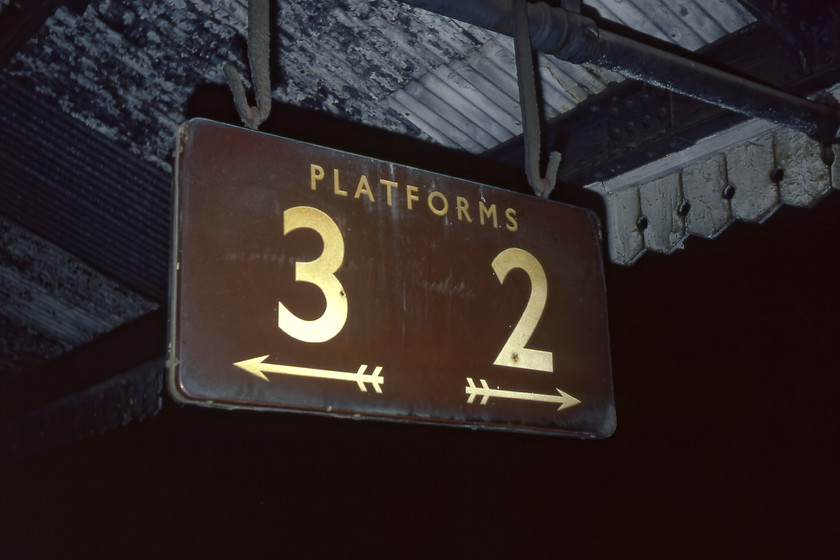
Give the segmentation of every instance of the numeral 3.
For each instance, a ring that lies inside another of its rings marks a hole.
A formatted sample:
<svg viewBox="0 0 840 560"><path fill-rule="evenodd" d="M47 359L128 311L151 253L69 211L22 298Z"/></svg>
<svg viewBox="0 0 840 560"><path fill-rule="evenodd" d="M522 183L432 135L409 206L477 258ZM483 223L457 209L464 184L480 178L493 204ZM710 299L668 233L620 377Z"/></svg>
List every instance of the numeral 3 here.
<svg viewBox="0 0 840 560"><path fill-rule="evenodd" d="M304 320L293 314L282 302L278 302L278 327L289 335L303 342L318 343L330 340L340 332L347 320L348 308L347 297L341 284L335 275L344 258L344 242L343 237L337 225L327 214L313 207L301 206L287 209L284 213L284 235L299 228L313 229L321 238L324 246L322 254L313 261L295 263L295 281L312 283L321 290L326 300L326 306L322 315L314 320Z"/></svg>

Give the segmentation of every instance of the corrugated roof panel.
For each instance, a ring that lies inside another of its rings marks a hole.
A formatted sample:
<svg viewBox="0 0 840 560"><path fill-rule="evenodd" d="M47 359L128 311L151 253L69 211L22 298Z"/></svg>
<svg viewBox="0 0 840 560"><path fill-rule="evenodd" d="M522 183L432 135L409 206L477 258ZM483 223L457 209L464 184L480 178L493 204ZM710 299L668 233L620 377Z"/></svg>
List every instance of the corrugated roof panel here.
<svg viewBox="0 0 840 560"><path fill-rule="evenodd" d="M489 119L487 129L493 133L498 133L497 139L509 138L519 127L517 119L511 117L508 112L504 111L496 101L499 96L507 100L506 95L473 69L460 61L451 67L441 67L433 70L429 73L449 82L458 89L461 96L475 101L475 106Z"/></svg>
<svg viewBox="0 0 840 560"><path fill-rule="evenodd" d="M387 103L395 109L420 105L424 114L422 119L407 117L419 128L438 141L442 130L472 131L464 142L457 139L463 136L454 132L446 134L445 145L474 152L486 143L480 140L492 135L500 144L521 132L521 117L513 42L511 38L483 31L487 39L483 45L463 58L432 70L437 77L446 76L458 88L459 96L429 95L427 89L439 89L440 83L430 88L426 75L417 78L426 88L416 89L409 86L389 96ZM703 46L751 22L753 17L735 0L717 0L713 2L687 0L674 4L659 0L594 0L585 4L598 10L603 17L693 50ZM609 83L623 80L619 74L590 65L574 65L543 54L538 56L538 70L546 119L570 110L589 96L601 92ZM486 111L472 111L463 104L471 104L477 107L489 107ZM508 137L500 137L498 123L510 132ZM462 120L464 116L475 119L472 127L466 126ZM456 122L447 123L447 115L457 115ZM412 99L413 91L421 92L422 99ZM425 126L433 126L435 133L428 131ZM485 113L492 115L490 119L483 119ZM464 26L472 34L474 28Z"/></svg>
<svg viewBox="0 0 840 560"><path fill-rule="evenodd" d="M586 5L597 10L602 17L617 22L646 34L675 43L691 50L695 50L751 23L754 19L744 7L736 0L716 0L712 1L684 0L677 2L668 2L661 0L584 0Z"/></svg>
<svg viewBox="0 0 840 560"><path fill-rule="evenodd" d="M483 126L476 140L484 142L483 137L487 136L486 143L492 147L504 139L509 137L509 131L484 110L480 104L468 102L470 93L474 94L477 90L470 91L459 87L455 81L447 79L442 79L436 72L431 72L422 78L427 87L436 92L441 99L448 102L472 122L482 122Z"/></svg>
<svg viewBox="0 0 840 560"><path fill-rule="evenodd" d="M410 85L388 97L387 104L402 114L433 139L449 147L458 148L477 153L485 150L487 135L496 140L492 147L522 133L521 118L513 41L510 37L494 34L488 42L464 58L445 66L439 66L417 81L424 86L421 90ZM543 101L547 118L551 118L572 108L592 94L600 92L611 82L621 79L619 75L590 65L574 65L546 55L538 55L538 71L542 83ZM454 122L447 122L448 115L457 115ZM472 123L464 123L463 117L471 119Z"/></svg>
<svg viewBox="0 0 840 560"><path fill-rule="evenodd" d="M494 53L497 65L509 74L510 67L515 70L505 82L515 89L515 97L518 107L518 80L516 76L516 65L515 50L513 40L507 37L495 37L492 43L498 48ZM571 99L568 95L564 96L558 95L556 88L543 82L542 95L542 100L545 106L546 114L552 116L573 107L575 103L568 103ZM539 72L543 68L544 59L549 58L540 56L540 61L534 69ZM521 110L517 109L518 115ZM519 128L521 132L521 123Z"/></svg>
<svg viewBox="0 0 840 560"><path fill-rule="evenodd" d="M429 123L447 139L444 145L455 147L461 147L472 152L479 152L484 150L484 144L476 141L475 137L483 132L479 124L468 120L455 110L445 101L441 99L432 91L423 86L421 82L415 82L396 92L395 97L405 108L407 117L411 119L413 115L417 115L425 122Z"/></svg>
<svg viewBox="0 0 840 560"><path fill-rule="evenodd" d="M462 87L472 90L469 96L475 103L480 103L485 99L489 99L492 103L492 107L490 107L496 120L504 125L510 132L514 133L520 128L519 117L514 115L514 111L518 103L517 98L511 96L494 80L492 74L482 71L475 63L476 59L482 58L481 54L477 52L472 54L465 61L459 61L448 68L451 80L456 83L462 79L466 85Z"/></svg>
<svg viewBox="0 0 840 560"><path fill-rule="evenodd" d="M419 110L415 110L415 106L410 107L402 104L403 99L411 105L414 99L400 92L397 92L388 99L388 106L402 117L412 123L429 138L443 146L456 147L458 144L441 131L434 127L431 123L438 120L435 114L423 106L419 105ZM429 117L429 122L423 117Z"/></svg>
<svg viewBox="0 0 840 560"><path fill-rule="evenodd" d="M580 65L567 62L550 55L538 54L537 66L540 71L547 71L542 74L543 80L542 85L544 95L553 96L544 100L548 107L557 106L569 106L565 109L546 112L549 118L570 109L579 102L585 99L590 95L598 93L604 89L608 83L622 79L620 75L591 65ZM515 97L518 105L518 81L516 76L515 51L513 39L505 36L497 35L493 40L493 44L498 46L499 61L503 61L505 70L514 69L510 77L512 82L517 84ZM553 95L554 90L563 97L573 102L570 104L565 103Z"/></svg>

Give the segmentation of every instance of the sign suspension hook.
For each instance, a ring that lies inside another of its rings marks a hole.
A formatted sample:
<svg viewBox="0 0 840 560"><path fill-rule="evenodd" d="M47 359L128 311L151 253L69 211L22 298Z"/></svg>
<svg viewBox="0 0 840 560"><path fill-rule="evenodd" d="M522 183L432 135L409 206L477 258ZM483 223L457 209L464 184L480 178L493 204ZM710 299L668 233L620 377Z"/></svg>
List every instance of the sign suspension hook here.
<svg viewBox="0 0 840 560"><path fill-rule="evenodd" d="M226 62L224 70L232 92L236 109L246 127L257 130L260 124L268 118L271 107L271 97L269 63L269 0L248 0L248 29L247 44L249 63L255 98L255 106L250 105L246 96L242 79L232 64Z"/></svg>
<svg viewBox="0 0 840 560"><path fill-rule="evenodd" d="M525 153L525 169L529 184L537 195L543 198L548 198L555 185L559 167L562 157L560 152L551 151L545 176L541 175L540 166L541 136L540 127L540 118L536 92L535 73L532 56L532 49L526 0L511 0L514 23L514 42L521 110Z"/></svg>

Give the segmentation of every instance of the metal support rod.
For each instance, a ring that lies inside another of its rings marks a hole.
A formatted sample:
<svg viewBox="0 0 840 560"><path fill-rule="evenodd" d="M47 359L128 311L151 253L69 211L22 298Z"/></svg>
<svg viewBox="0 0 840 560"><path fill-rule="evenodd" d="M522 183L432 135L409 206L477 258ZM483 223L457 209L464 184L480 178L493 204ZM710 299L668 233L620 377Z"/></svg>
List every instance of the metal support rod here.
<svg viewBox="0 0 840 560"><path fill-rule="evenodd" d="M598 28L594 20L562 8L553 8L544 3L528 5L528 16L533 48L573 63L589 62L642 81L752 117L764 119L799 130L820 141L835 141L840 131L840 112L834 107L802 98L696 61L688 57L661 50L635 40ZM508 35L514 34L509 0L401 0L408 4Z"/></svg>

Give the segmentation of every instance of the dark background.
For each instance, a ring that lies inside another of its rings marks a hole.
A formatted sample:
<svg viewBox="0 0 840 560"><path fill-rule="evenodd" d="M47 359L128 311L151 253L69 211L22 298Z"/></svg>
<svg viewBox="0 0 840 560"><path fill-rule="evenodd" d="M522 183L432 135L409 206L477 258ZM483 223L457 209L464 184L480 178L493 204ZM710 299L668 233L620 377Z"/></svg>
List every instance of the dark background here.
<svg viewBox="0 0 840 560"><path fill-rule="evenodd" d="M169 400L155 419L0 467L0 558L103 556L111 557L244 556L254 553L272 557L490 557L827 558L835 557L838 489L836 452L838 376L837 346L840 194L833 193L809 210L783 208L762 225L734 224L715 241L689 239L686 250L670 257L646 255L630 269L608 265L607 278L618 430L610 440L594 441L286 415L180 408Z"/></svg>

